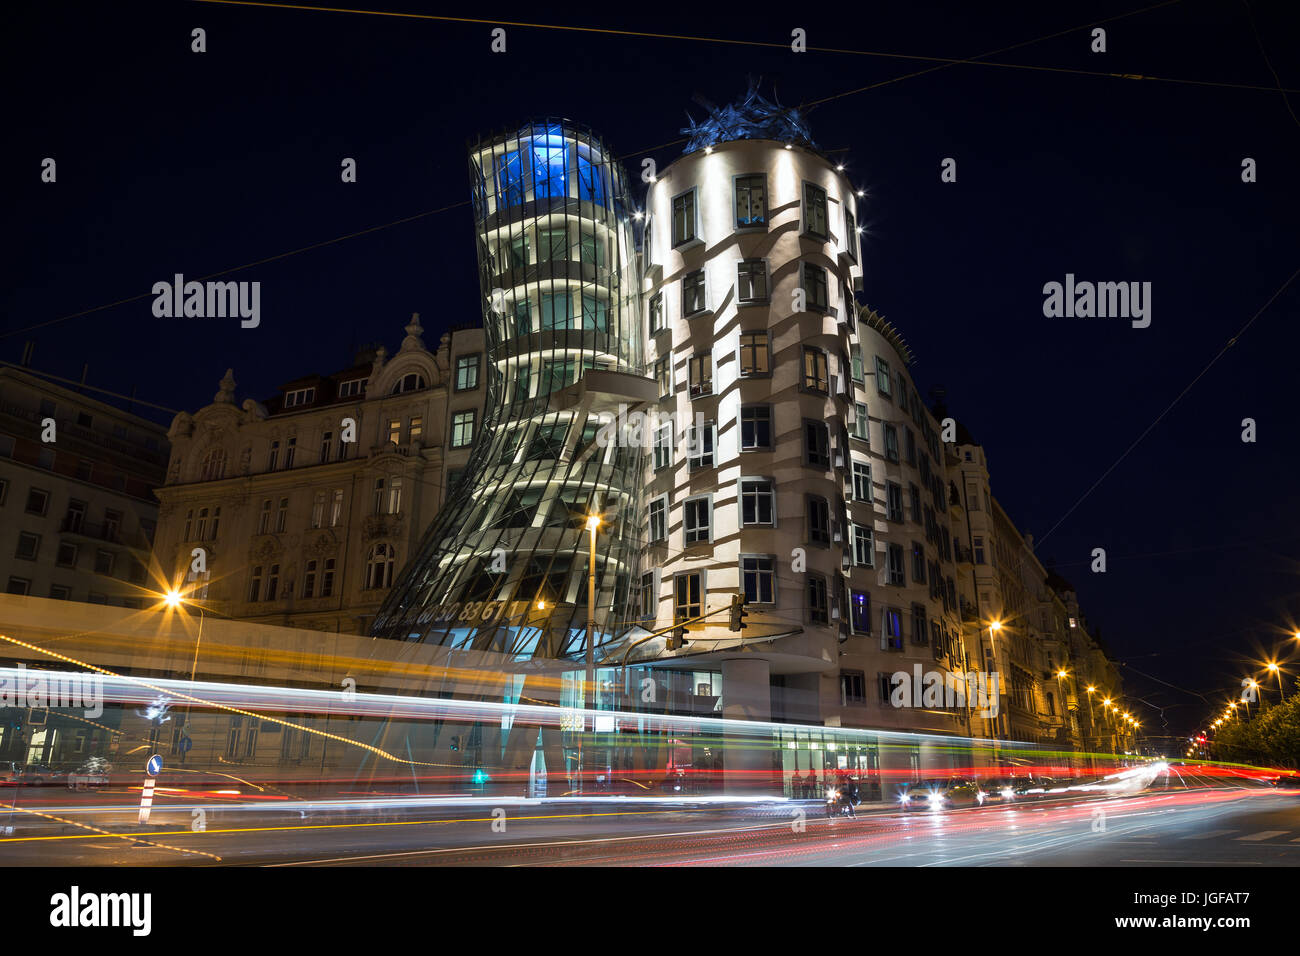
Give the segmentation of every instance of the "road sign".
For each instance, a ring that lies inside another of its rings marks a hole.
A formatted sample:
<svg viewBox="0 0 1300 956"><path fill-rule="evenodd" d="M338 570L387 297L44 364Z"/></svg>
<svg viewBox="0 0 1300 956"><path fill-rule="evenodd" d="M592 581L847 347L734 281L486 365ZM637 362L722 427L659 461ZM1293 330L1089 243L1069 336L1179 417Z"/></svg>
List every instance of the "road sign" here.
<svg viewBox="0 0 1300 956"><path fill-rule="evenodd" d="M156 777L160 774L163 767L163 761L161 755L153 754L149 759L147 763L146 772L149 777Z"/></svg>

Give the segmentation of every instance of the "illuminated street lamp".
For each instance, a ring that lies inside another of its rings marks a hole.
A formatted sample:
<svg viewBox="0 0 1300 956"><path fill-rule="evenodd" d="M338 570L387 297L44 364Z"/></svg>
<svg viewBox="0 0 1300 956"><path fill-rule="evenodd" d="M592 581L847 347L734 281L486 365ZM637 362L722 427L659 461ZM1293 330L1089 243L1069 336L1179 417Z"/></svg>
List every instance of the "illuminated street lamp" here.
<svg viewBox="0 0 1300 956"><path fill-rule="evenodd" d="M1282 678L1282 673L1280 668L1277 663L1273 662L1267 663L1267 670L1277 675L1278 684L1281 698L1284 702L1285 696Z"/></svg>
<svg viewBox="0 0 1300 956"><path fill-rule="evenodd" d="M201 642L204 618L204 610L201 603L188 601L178 589L171 589L162 596L164 604L170 609L177 610L183 605L189 605L198 609L199 620L190 678L190 689L192 694ZM190 719L192 708L192 701L187 701L184 724L181 731L182 735L186 737L190 737ZM182 751L182 763L184 760L184 751Z"/></svg>
<svg viewBox="0 0 1300 956"><path fill-rule="evenodd" d="M585 665L584 698L584 708L590 711L595 708L594 689L595 678L594 671L595 611L596 553L596 533L602 521L598 515L592 514L587 517L586 526L590 534L588 590L588 611ZM595 717L593 713L592 718L592 730L595 731Z"/></svg>

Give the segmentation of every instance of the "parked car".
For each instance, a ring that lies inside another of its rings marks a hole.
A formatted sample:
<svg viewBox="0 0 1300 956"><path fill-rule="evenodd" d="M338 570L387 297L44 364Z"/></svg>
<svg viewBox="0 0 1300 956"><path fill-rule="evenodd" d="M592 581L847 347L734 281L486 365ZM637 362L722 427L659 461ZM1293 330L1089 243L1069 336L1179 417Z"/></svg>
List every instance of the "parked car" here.
<svg viewBox="0 0 1300 956"><path fill-rule="evenodd" d="M93 786L106 786L109 782L109 775L113 766L103 757L91 757L76 770L69 773L67 779L68 789L87 789Z"/></svg>

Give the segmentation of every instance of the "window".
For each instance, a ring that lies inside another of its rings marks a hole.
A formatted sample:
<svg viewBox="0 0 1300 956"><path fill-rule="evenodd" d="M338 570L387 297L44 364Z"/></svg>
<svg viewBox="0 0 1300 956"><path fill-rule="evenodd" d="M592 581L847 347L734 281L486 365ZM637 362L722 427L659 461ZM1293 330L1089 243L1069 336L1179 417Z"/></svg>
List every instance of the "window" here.
<svg viewBox="0 0 1300 956"><path fill-rule="evenodd" d="M408 373L396 382L392 390L391 394L399 394L426 388L426 383L424 377L418 373Z"/></svg>
<svg viewBox="0 0 1300 956"><path fill-rule="evenodd" d="M852 631L858 634L870 634L870 593L860 590L850 590L850 616Z"/></svg>
<svg viewBox="0 0 1300 956"><path fill-rule="evenodd" d="M697 227L696 220L696 205L695 190L690 190L672 199L672 244L674 248L695 240Z"/></svg>
<svg viewBox="0 0 1300 956"><path fill-rule="evenodd" d="M974 563L979 564L985 564L985 554L984 541L983 537L974 537L973 541ZM1073 619L1071 619L1070 627L1074 627Z"/></svg>
<svg viewBox="0 0 1300 956"><path fill-rule="evenodd" d="M39 551L41 536L36 534L27 532L19 532L15 555L16 558L26 560L35 560Z"/></svg>
<svg viewBox="0 0 1300 956"><path fill-rule="evenodd" d="M373 495L374 514L399 514L401 509L402 479L399 475L387 478L381 477L374 480Z"/></svg>
<svg viewBox="0 0 1300 956"><path fill-rule="evenodd" d="M911 429L904 427L904 447L908 464L913 466L917 466L917 447L914 434Z"/></svg>
<svg viewBox="0 0 1300 956"><path fill-rule="evenodd" d="M828 369L827 356L821 349L805 346L803 350L803 389L827 394L829 389Z"/></svg>
<svg viewBox="0 0 1300 956"><path fill-rule="evenodd" d="M462 412L454 413L452 421L452 436L451 447L456 448L464 447L472 444L474 437L475 419L476 413L475 409Z"/></svg>
<svg viewBox="0 0 1300 956"><path fill-rule="evenodd" d="M289 438L287 443L284 466L287 470L294 467L294 463L296 450L296 438Z"/></svg>
<svg viewBox="0 0 1300 956"><path fill-rule="evenodd" d="M903 647L901 612L892 608L885 608L882 613L882 623L881 650L901 651Z"/></svg>
<svg viewBox="0 0 1300 956"><path fill-rule="evenodd" d="M321 440L319 447L319 463L323 464L329 461L334 436L332 431L324 431Z"/></svg>
<svg viewBox="0 0 1300 956"><path fill-rule="evenodd" d="M738 264L738 278L737 299L739 303L757 303L766 302L768 298L767 277L767 265L766 260L760 259L741 260Z"/></svg>
<svg viewBox="0 0 1300 956"><path fill-rule="evenodd" d="M279 584L280 564L270 565L264 596L264 600L269 601L276 600L279 593Z"/></svg>
<svg viewBox="0 0 1300 956"><path fill-rule="evenodd" d="M84 526L84 521L88 506L86 502L78 499L70 499L61 530L70 533L81 533Z"/></svg>
<svg viewBox="0 0 1300 956"><path fill-rule="evenodd" d="M820 311L824 312L828 310L828 294L826 269L804 262L802 267L803 275L803 288L805 292L805 311Z"/></svg>
<svg viewBox="0 0 1300 956"><path fill-rule="evenodd" d="M335 558L327 558L324 563L320 595L322 597L328 597L332 596L334 583L335 569Z"/></svg>
<svg viewBox="0 0 1300 956"><path fill-rule="evenodd" d="M888 363L878 356L875 357L876 373L876 381L878 392L887 397L891 395L891 389L890 372Z"/></svg>
<svg viewBox="0 0 1300 956"><path fill-rule="evenodd" d="M740 419L741 431L741 450L767 449L772 447L772 411L770 405L743 405L741 409Z"/></svg>
<svg viewBox="0 0 1300 956"><path fill-rule="evenodd" d="M272 441L268 457L267 471L272 471L276 470L278 463L280 445L279 441Z"/></svg>
<svg viewBox="0 0 1300 956"><path fill-rule="evenodd" d="M817 496L808 496L806 509L807 519L807 532L806 537L809 543L825 547L829 547L831 541L829 507L827 499Z"/></svg>
<svg viewBox="0 0 1300 956"><path fill-rule="evenodd" d="M106 517L104 535L105 539L116 541L118 537L118 530L121 520L121 513L106 512ZM221 508L218 506L213 509L211 526L209 536L209 541L218 538L221 513ZM115 514L115 518L109 517Z"/></svg>
<svg viewBox="0 0 1300 956"><path fill-rule="evenodd" d="M741 527L758 526L775 526L775 492L772 480L764 478L741 478L739 488L741 511Z"/></svg>
<svg viewBox="0 0 1300 956"><path fill-rule="evenodd" d="M313 529L318 529L322 527L324 519L324 513L326 501L326 492L322 491L317 491L314 495L310 527Z"/></svg>
<svg viewBox="0 0 1300 956"><path fill-rule="evenodd" d="M872 502L874 497L870 464L854 461L852 465L853 477L853 494L854 500L862 502Z"/></svg>
<svg viewBox="0 0 1300 956"><path fill-rule="evenodd" d="M539 248L539 261L544 263L566 261L569 257L568 231L564 228L557 229L542 229L538 230Z"/></svg>
<svg viewBox="0 0 1300 956"><path fill-rule="evenodd" d="M887 517L889 521L903 522L903 503L901 486L897 483L890 481L886 481L886 490Z"/></svg>
<svg viewBox="0 0 1300 956"><path fill-rule="evenodd" d="M530 301L525 297L516 300L514 304L514 315L515 335L520 336L526 336L531 334L533 330Z"/></svg>
<svg viewBox="0 0 1300 956"><path fill-rule="evenodd" d="M61 567L74 568L76 565L79 554L79 546L74 543L68 542L61 542L58 549L56 559L56 564Z"/></svg>
<svg viewBox="0 0 1300 956"><path fill-rule="evenodd" d="M40 516L44 516L47 514L50 497L49 492L43 489L32 487L29 491L25 509L26 513Z"/></svg>
<svg viewBox="0 0 1300 956"><path fill-rule="evenodd" d="M828 237L827 202L827 195L825 190L811 183L804 183L804 232L823 239Z"/></svg>
<svg viewBox="0 0 1300 956"><path fill-rule="evenodd" d="M353 379L339 384L338 389L338 398L344 398L358 396L362 394L365 382L365 379Z"/></svg>
<svg viewBox="0 0 1300 956"><path fill-rule="evenodd" d="M534 433L529 445L526 460L551 459L558 459L563 450L568 430L568 423L557 423L549 425L540 425Z"/></svg>
<svg viewBox="0 0 1300 956"><path fill-rule="evenodd" d="M906 379L901 369L896 375L896 397L900 410L908 412L908 389Z"/></svg>
<svg viewBox="0 0 1300 956"><path fill-rule="evenodd" d="M766 186L766 176L762 174L751 174L735 177L736 229L761 227L767 225Z"/></svg>
<svg viewBox="0 0 1300 956"><path fill-rule="evenodd" d="M804 420L804 437L805 465L819 468L825 470L830 468L829 437L828 423Z"/></svg>
<svg viewBox="0 0 1300 956"><path fill-rule="evenodd" d="M863 403L854 403L854 420L852 437L869 443L869 421L868 406Z"/></svg>
<svg viewBox="0 0 1300 956"><path fill-rule="evenodd" d="M655 572L651 570L642 573L638 590L637 608L642 619L652 619L656 617L656 608L657 598L655 584Z"/></svg>
<svg viewBox="0 0 1300 956"><path fill-rule="evenodd" d="M199 508L195 531L195 535L193 540L206 540L208 533L209 508Z"/></svg>
<svg viewBox="0 0 1300 956"><path fill-rule="evenodd" d="M868 525L854 524L852 529L853 535L853 560L855 565L862 567L874 567L874 536L873 529Z"/></svg>
<svg viewBox="0 0 1300 956"><path fill-rule="evenodd" d="M657 427L654 436L654 470L658 471L671 466L673 461L673 436L671 420Z"/></svg>
<svg viewBox="0 0 1300 956"><path fill-rule="evenodd" d="M456 391L463 391L476 389L478 385L480 362L480 354L459 356L456 361Z"/></svg>
<svg viewBox="0 0 1300 956"><path fill-rule="evenodd" d="M275 529L277 534L285 532L287 523L287 516L289 504L289 499L283 496L279 501L277 512Z"/></svg>
<svg viewBox="0 0 1300 956"><path fill-rule="evenodd" d="M112 576L116 557L115 553L106 550L98 549L96 553L94 567L94 572L99 575Z"/></svg>
<svg viewBox="0 0 1300 956"><path fill-rule="evenodd" d="M683 506L683 524L685 545L711 542L712 496L705 495L686 499Z"/></svg>
<svg viewBox="0 0 1300 956"><path fill-rule="evenodd" d="M607 253L605 240L590 233L584 234L580 233L579 250L581 263L603 268L606 264Z"/></svg>
<svg viewBox="0 0 1300 956"><path fill-rule="evenodd" d="M659 542L667 540L667 496L660 496L650 501L649 514L649 541L654 542Z"/></svg>
<svg viewBox="0 0 1300 956"><path fill-rule="evenodd" d="M741 555L741 586L747 604L775 604L775 589L776 585L775 570L776 560L774 556Z"/></svg>
<svg viewBox="0 0 1300 956"><path fill-rule="evenodd" d="M226 454L223 448L213 448L207 452L201 463L199 481L213 481L223 478L226 464Z"/></svg>
<svg viewBox="0 0 1300 956"><path fill-rule="evenodd" d="M422 416L413 416L408 419L407 432L407 436L408 442L418 442L422 436Z"/></svg>
<svg viewBox="0 0 1300 956"><path fill-rule="evenodd" d="M701 572L691 572L676 575L674 582L674 622L679 622L699 617L703 612L703 577Z"/></svg>
<svg viewBox="0 0 1300 956"><path fill-rule="evenodd" d="M582 317L581 328L608 332L608 304L603 300L591 295L583 295L581 299Z"/></svg>
<svg viewBox="0 0 1300 956"><path fill-rule="evenodd" d="M865 676L862 672L852 671L841 671L840 676L841 700L842 705L859 705L865 703Z"/></svg>
<svg viewBox="0 0 1300 956"><path fill-rule="evenodd" d="M659 393L661 397L671 396L673 390L672 385L672 377L671 356L665 356L656 360L654 366L656 380L659 386Z"/></svg>
<svg viewBox="0 0 1300 956"><path fill-rule="evenodd" d="M66 586L53 584L50 590L50 598L60 600L70 600L72 588Z"/></svg>
<svg viewBox="0 0 1300 956"><path fill-rule="evenodd" d="M768 375L771 371L769 334L766 330L765 331L742 332L740 336L739 371L740 376Z"/></svg>
<svg viewBox="0 0 1300 956"><path fill-rule="evenodd" d="M909 484L909 489L911 513L911 520L916 523L920 523L922 519L922 511L920 489L914 484Z"/></svg>
<svg viewBox="0 0 1300 956"><path fill-rule="evenodd" d="M304 598L313 598L316 584L318 564L318 560L310 560L306 562L304 574L303 595Z"/></svg>
<svg viewBox="0 0 1300 956"><path fill-rule="evenodd" d="M705 275L703 270L696 270L682 277L682 316L690 316L704 311L706 307L705 288Z"/></svg>
<svg viewBox="0 0 1300 956"><path fill-rule="evenodd" d="M887 583L896 586L905 586L904 555L902 545L892 543L887 545Z"/></svg>
<svg viewBox="0 0 1300 956"><path fill-rule="evenodd" d="M314 387L291 390L285 393L283 407L287 409L314 402L316 390Z"/></svg>
<svg viewBox="0 0 1300 956"><path fill-rule="evenodd" d="M900 459L899 454L897 428L893 425L887 423L884 427L885 447L885 456L887 460L897 463Z"/></svg>
<svg viewBox="0 0 1300 956"><path fill-rule="evenodd" d="M249 603L257 602L261 591L262 583L263 567L259 565L253 567L250 573L248 596Z"/></svg>
<svg viewBox="0 0 1300 956"><path fill-rule="evenodd" d="M924 549L921 543L914 541L911 544L913 564L912 575L914 583L921 584L926 584L926 562Z"/></svg>
<svg viewBox="0 0 1300 956"><path fill-rule="evenodd" d="M366 589L387 588L391 586L395 557L394 548L390 545L381 543L374 546L370 551L367 559L365 585Z"/></svg>
<svg viewBox="0 0 1300 956"><path fill-rule="evenodd" d="M925 607L921 604L912 604L912 644L917 645L927 645L929 641L929 631Z"/></svg>
<svg viewBox="0 0 1300 956"><path fill-rule="evenodd" d="M845 211L845 235L844 240L846 253L853 262L857 262L857 233L855 219L851 211L846 206Z"/></svg>
<svg viewBox="0 0 1300 956"><path fill-rule="evenodd" d="M267 534L270 530L270 526L272 502L270 499L265 499L262 503L258 521L257 534ZM188 532L185 537L188 541Z"/></svg>
<svg viewBox="0 0 1300 956"><path fill-rule="evenodd" d="M7 593L14 595L26 595L30 594L31 586L31 580L12 576L8 580Z"/></svg>
<svg viewBox="0 0 1300 956"><path fill-rule="evenodd" d="M816 624L829 624L829 600L826 580L822 575L810 574L808 578L807 589L807 609L809 622Z"/></svg>
<svg viewBox="0 0 1300 956"><path fill-rule="evenodd" d="M700 353L689 358L688 369L689 395L693 398L712 394L712 357L710 353Z"/></svg>
<svg viewBox="0 0 1300 956"><path fill-rule="evenodd" d="M706 422L699 426L689 426L687 430L688 444L688 466L691 471L715 467L715 450L716 428L714 423Z"/></svg>
<svg viewBox="0 0 1300 956"><path fill-rule="evenodd" d="M658 292L651 297L649 303L649 329L652 334L656 333L664 329L664 305L662 292Z"/></svg>

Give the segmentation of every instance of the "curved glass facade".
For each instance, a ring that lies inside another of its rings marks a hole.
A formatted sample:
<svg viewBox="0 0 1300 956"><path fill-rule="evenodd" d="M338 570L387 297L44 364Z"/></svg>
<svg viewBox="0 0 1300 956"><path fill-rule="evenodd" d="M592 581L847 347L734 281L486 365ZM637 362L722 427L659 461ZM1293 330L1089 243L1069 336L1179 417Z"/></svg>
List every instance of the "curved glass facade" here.
<svg viewBox="0 0 1300 956"><path fill-rule="evenodd" d="M601 515L595 555L597 647L618 638L641 544L641 440L620 413L620 383L643 366L636 258L623 170L596 135L566 120L545 120L480 143L471 150L470 165L487 353L488 396L483 428L464 475L375 620L376 636L501 652L518 657L581 658L586 652L589 514Z"/></svg>

